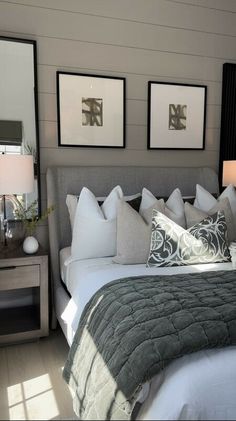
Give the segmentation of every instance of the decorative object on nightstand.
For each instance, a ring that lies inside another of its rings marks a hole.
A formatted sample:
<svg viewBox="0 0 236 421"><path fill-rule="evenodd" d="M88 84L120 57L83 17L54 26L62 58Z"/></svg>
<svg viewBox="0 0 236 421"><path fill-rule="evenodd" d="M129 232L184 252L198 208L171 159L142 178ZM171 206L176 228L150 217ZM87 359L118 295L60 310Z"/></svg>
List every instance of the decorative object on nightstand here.
<svg viewBox="0 0 236 421"><path fill-rule="evenodd" d="M223 175L222 186L227 186L231 184L234 184L232 185L236 186L236 160L226 160L228 161L223 161Z"/></svg>
<svg viewBox="0 0 236 421"><path fill-rule="evenodd" d="M36 339L48 335L48 255L40 248L35 256L26 256L21 248L12 252L7 246L1 255L0 264L0 344L7 344Z"/></svg>
<svg viewBox="0 0 236 421"><path fill-rule="evenodd" d="M32 192L34 189L34 187L33 157L30 155L1 154L0 157L0 195L3 195L4 227L4 245L7 246L8 230L8 225L6 209L6 195L12 196L18 194L23 194Z"/></svg>
<svg viewBox="0 0 236 421"><path fill-rule="evenodd" d="M17 218L21 219L25 229L27 237L25 239L23 243L23 248L24 252L28 254L32 254L36 253L39 247L39 244L37 240L34 236L35 231L38 223L44 221L48 216L55 208L52 206L48 208L42 213L41 217L38 217L37 209L37 205L38 205L37 201L33 202L27 209L18 199L15 199L16 208L15 210L15 214Z"/></svg>
<svg viewBox="0 0 236 421"><path fill-rule="evenodd" d="M27 236L24 241L23 244L23 249L26 254L32 254L36 253L39 247L39 244L37 239L33 236Z"/></svg>

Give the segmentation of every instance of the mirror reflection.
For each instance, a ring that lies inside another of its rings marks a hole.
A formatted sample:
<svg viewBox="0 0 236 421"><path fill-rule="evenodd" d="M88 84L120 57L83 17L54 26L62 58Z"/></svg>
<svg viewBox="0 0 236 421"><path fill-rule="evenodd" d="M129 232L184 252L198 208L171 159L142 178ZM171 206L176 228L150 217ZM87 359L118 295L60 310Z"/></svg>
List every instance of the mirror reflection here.
<svg viewBox="0 0 236 421"><path fill-rule="evenodd" d="M38 213L40 213L39 186L39 159L38 136L37 99L37 79L36 56L36 41L22 40L0 37L0 143L0 154L15 155L33 155L34 172L33 191L16 195L14 196L28 208L35 200ZM14 200L12 201L10 195L5 196L6 206L6 213L5 217L9 220L13 220L17 219L15 208ZM3 220L3 194L0 198L1 202L0 215ZM12 196L17 192L12 191ZM9 169L9 180L11 169Z"/></svg>

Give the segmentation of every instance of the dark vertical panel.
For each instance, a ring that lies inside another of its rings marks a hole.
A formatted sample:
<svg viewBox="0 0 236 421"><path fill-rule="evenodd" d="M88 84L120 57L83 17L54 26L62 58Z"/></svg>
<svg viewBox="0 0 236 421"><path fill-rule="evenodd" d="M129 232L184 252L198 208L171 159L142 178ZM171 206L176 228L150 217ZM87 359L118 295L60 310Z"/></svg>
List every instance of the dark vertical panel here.
<svg viewBox="0 0 236 421"><path fill-rule="evenodd" d="M236 160L236 64L229 63L225 63L223 66L222 94L221 124L220 148L219 171L219 181L221 187L222 185L222 176L223 160Z"/></svg>

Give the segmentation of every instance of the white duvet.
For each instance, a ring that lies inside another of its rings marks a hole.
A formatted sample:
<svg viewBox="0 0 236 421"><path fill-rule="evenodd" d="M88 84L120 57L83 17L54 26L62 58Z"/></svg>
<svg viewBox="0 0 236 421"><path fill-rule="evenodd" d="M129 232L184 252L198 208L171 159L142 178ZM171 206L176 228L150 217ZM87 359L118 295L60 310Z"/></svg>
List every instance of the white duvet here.
<svg viewBox="0 0 236 421"><path fill-rule="evenodd" d="M153 378L150 384L146 384L140 394L139 401L144 402L137 419L149 420L236 420L236 345L225 348L198 352L178 359L167 366L165 370ZM113 263L111 258L105 258L74 261L68 260L69 248L61 253L61 270L65 284L72 297L63 315L63 319L71 328L71 341L85 305L97 290L110 281L124 277L153 274L167 275L172 274L214 270L228 270L232 269L231 263L197 265L185 267L163 268L147 268L143 265L120 265Z"/></svg>

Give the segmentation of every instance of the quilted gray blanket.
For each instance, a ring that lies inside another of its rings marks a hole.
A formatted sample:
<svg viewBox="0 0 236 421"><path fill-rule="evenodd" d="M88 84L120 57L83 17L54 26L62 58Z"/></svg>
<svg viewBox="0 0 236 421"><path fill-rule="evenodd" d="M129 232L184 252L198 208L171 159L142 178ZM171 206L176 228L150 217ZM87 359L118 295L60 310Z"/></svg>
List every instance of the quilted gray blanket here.
<svg viewBox="0 0 236 421"><path fill-rule="evenodd" d="M90 420L131 419L133 409L142 384L149 380L173 360L186 354L209 348L220 347L236 343L236 271L224 272L216 272L198 273L173 276L158 276L135 277L117 280L106 285L95 294L85 308L66 363L63 374L65 379L74 391L74 410L81 419Z"/></svg>

